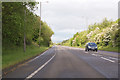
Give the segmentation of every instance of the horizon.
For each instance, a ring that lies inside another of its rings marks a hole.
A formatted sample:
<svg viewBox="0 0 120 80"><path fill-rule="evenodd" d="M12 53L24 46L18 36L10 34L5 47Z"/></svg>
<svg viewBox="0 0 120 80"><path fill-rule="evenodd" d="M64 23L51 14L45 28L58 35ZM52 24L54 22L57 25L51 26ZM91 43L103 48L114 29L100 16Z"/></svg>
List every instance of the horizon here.
<svg viewBox="0 0 120 80"><path fill-rule="evenodd" d="M118 19L118 1L120 0L105 0L107 1L101 0L97 1L93 0L87 0L83 1L77 0L59 0L46 0L50 3L42 3L42 14L41 18L43 22L44 21L50 26L54 33L54 34L51 39L53 43L59 43L63 41L64 40L72 38L74 34L75 34L82 31L87 30L89 24L90 25L95 23L99 23L102 22L105 17L109 20L113 20L114 21ZM38 8L35 12L36 15L37 13L38 17L40 13L39 9L40 11L39 3L38 5L37 4ZM37 2L40 0L36 0ZM106 4L107 2L107 6ZM93 4L95 5L92 5ZM72 5L74 6L71 6Z"/></svg>

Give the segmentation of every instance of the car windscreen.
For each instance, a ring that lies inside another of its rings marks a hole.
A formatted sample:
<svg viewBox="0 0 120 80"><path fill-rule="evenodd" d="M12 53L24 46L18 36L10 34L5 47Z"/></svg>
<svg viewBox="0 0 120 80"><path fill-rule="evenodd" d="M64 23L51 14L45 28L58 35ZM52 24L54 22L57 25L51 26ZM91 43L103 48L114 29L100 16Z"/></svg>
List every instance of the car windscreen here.
<svg viewBox="0 0 120 80"><path fill-rule="evenodd" d="M90 43L87 45L92 46L98 46L94 43Z"/></svg>

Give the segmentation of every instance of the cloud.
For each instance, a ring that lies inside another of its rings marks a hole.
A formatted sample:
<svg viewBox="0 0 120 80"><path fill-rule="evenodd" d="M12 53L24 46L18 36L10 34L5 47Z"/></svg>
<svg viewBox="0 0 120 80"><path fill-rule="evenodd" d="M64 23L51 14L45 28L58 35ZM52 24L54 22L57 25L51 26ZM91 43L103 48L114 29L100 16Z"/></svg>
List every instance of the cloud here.
<svg viewBox="0 0 120 80"><path fill-rule="evenodd" d="M88 25L93 24L96 22L101 22L105 16L106 17L109 19L116 20L118 16L118 8L117 10L118 2L120 0L48 0L49 2L47 5L46 3L42 3L42 20L46 22L51 27L55 34L52 37L52 41L55 42L59 42L65 39L72 37L75 33L79 31L86 30ZM39 8L38 9L35 13L38 15L39 15ZM38 1L40 0L36 0ZM42 1L44 2L44 0Z"/></svg>

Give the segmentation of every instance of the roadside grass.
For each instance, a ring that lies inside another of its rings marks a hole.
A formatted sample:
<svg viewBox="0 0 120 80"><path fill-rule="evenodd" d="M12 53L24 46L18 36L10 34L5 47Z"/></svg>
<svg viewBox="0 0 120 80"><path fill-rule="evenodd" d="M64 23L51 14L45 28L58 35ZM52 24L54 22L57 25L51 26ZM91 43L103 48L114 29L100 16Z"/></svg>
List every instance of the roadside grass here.
<svg viewBox="0 0 120 80"><path fill-rule="evenodd" d="M103 47L98 47L98 50L108 51L115 52L120 52L120 47L105 47L101 48ZM81 48L85 48L85 46L80 46L82 47L78 47Z"/></svg>
<svg viewBox="0 0 120 80"><path fill-rule="evenodd" d="M120 47L112 47L106 46L108 47L105 47L101 48L103 47L98 47L98 50L108 51L115 52L119 52L120 54ZM81 45L83 46L75 46L63 45L66 46L79 48L85 48L85 46Z"/></svg>
<svg viewBox="0 0 120 80"><path fill-rule="evenodd" d="M74 47L81 48L85 48L85 46L76 46Z"/></svg>
<svg viewBox="0 0 120 80"><path fill-rule="evenodd" d="M105 47L101 48L103 47L98 47L98 50L108 51L115 52L120 52L120 47L112 47L106 46L108 47ZM82 47L78 47L81 48L85 48L85 46L80 46Z"/></svg>
<svg viewBox="0 0 120 80"><path fill-rule="evenodd" d="M39 54L43 52L49 48L50 47L41 47L31 46L27 46L26 51L27 52L24 52L22 47L18 47L14 49L4 49L3 47L2 54L2 69L4 69L11 66L16 64L22 61L26 60Z"/></svg>
<svg viewBox="0 0 120 80"><path fill-rule="evenodd" d="M97 49L100 49L98 50L110 51L115 52L119 52L120 54L120 47L102 47L104 48L101 47Z"/></svg>
<svg viewBox="0 0 120 80"><path fill-rule="evenodd" d="M65 44L61 46L64 46L72 47L79 48L85 48L85 46L81 45L83 46L75 46L65 45Z"/></svg>

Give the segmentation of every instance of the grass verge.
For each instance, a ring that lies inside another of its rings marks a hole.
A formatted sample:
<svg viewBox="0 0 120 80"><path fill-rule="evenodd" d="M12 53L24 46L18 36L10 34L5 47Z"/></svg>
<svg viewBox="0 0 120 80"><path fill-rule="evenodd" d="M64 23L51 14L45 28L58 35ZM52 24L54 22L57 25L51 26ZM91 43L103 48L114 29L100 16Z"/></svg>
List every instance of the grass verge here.
<svg viewBox="0 0 120 80"><path fill-rule="evenodd" d="M8 68L9 67L20 62L28 59L41 53L49 48L50 47L40 47L32 46L28 46L27 45L26 52L24 52L22 47L18 47L13 49L4 49L3 47L2 56L2 69Z"/></svg>
<svg viewBox="0 0 120 80"><path fill-rule="evenodd" d="M110 51L115 52L119 52L120 54L120 48L118 47L102 47L104 48L100 47L99 50Z"/></svg>
<svg viewBox="0 0 120 80"><path fill-rule="evenodd" d="M99 46L98 50L109 51L115 52L119 52L120 54L120 47L110 47L106 46L108 47L102 47L104 48L100 47ZM85 46L68 46L70 47L83 48L85 48ZM65 44L64 46L66 46Z"/></svg>

